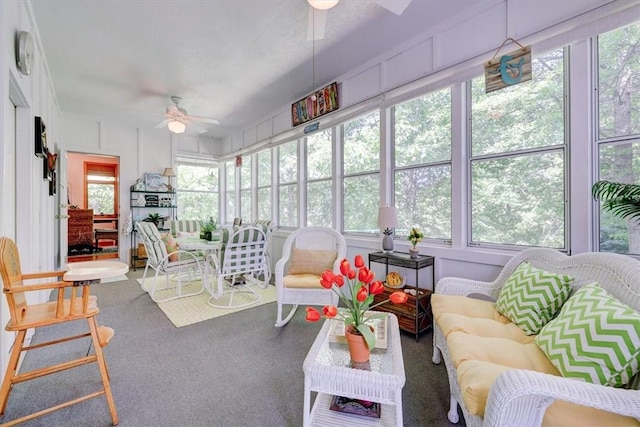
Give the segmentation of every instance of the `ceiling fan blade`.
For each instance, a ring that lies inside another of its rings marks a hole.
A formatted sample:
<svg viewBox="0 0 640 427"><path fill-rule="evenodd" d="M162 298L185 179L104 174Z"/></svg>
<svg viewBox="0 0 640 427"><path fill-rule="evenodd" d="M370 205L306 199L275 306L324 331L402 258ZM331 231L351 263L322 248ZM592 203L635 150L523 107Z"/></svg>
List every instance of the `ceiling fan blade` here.
<svg viewBox="0 0 640 427"><path fill-rule="evenodd" d="M397 15L401 15L405 10L411 2L411 0L374 0L377 4L386 9L392 12Z"/></svg>
<svg viewBox="0 0 640 427"><path fill-rule="evenodd" d="M210 124L218 125L220 124L218 120L216 119L206 117L190 115L188 117L193 121Z"/></svg>
<svg viewBox="0 0 640 427"><path fill-rule="evenodd" d="M327 10L319 10L309 6L308 18L307 39L308 41L315 40L319 40L324 39L325 35L326 22L327 18Z"/></svg>
<svg viewBox="0 0 640 427"><path fill-rule="evenodd" d="M197 125L192 122L190 122L187 126L187 131L190 133L195 133L202 134L208 132L208 130L202 127Z"/></svg>
<svg viewBox="0 0 640 427"><path fill-rule="evenodd" d="M160 122L156 125L153 127L157 129L167 126L168 122L172 119L167 119Z"/></svg>

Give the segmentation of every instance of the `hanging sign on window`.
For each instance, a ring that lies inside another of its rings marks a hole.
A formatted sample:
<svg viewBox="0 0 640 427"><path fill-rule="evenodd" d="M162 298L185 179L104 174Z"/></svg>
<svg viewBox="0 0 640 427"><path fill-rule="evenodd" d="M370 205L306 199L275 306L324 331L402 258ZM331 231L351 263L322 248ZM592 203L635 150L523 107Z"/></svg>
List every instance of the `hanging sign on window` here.
<svg viewBox="0 0 640 427"><path fill-rule="evenodd" d="M496 57L502 45L498 50L492 59L485 63L485 84L487 93L524 82L532 79L531 52L530 46L525 47L516 42L521 48L515 51L513 51L499 57ZM503 45L509 40L516 41L508 38Z"/></svg>

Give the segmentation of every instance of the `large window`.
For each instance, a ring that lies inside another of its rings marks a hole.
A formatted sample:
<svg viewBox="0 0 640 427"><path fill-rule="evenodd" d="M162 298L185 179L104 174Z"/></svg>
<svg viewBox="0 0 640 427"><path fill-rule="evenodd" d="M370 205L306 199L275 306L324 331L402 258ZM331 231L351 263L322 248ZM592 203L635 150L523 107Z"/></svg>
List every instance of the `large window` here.
<svg viewBox="0 0 640 427"><path fill-rule="evenodd" d="M395 161L394 178L394 198L398 213L398 226L395 233L407 236L411 227L418 226L428 239L451 240L451 90L447 88L404 103L394 107L394 157Z"/></svg>
<svg viewBox="0 0 640 427"><path fill-rule="evenodd" d="M598 118L597 137L598 143L599 179L622 183L640 183L640 24L635 24L603 34L598 37L598 75L597 84ZM640 227L637 221L621 219L601 209L599 219L599 247L600 251L636 254L640 254Z"/></svg>
<svg viewBox="0 0 640 427"><path fill-rule="evenodd" d="M242 159L242 165L240 169L240 201L241 217L244 223L249 223L252 219L252 160L251 156L244 156Z"/></svg>
<svg viewBox="0 0 640 427"><path fill-rule="evenodd" d="M567 192L565 187L566 175L564 50L558 50L532 60L533 80L486 94L483 77L471 81L470 182L470 230L469 243L474 244L486 244L537 246L566 249L567 214L565 203Z"/></svg>
<svg viewBox="0 0 640 427"><path fill-rule="evenodd" d="M332 221L333 204L332 189L333 157L332 152L332 130L328 129L311 135L306 138L306 151L307 165L306 169L307 179L307 226L323 226L332 227Z"/></svg>
<svg viewBox="0 0 640 427"><path fill-rule="evenodd" d="M224 166L226 182L225 189L226 200L225 213L227 223L232 223L234 218L236 217L236 212L235 208L236 204L235 185L235 166L234 162L226 162Z"/></svg>
<svg viewBox="0 0 640 427"><path fill-rule="evenodd" d="M380 197L380 115L378 111L350 121L344 124L343 165L343 180L344 204L343 226L344 232L378 233L377 216Z"/></svg>
<svg viewBox="0 0 640 427"><path fill-rule="evenodd" d="M87 208L93 209L95 215L117 215L118 200L117 196L118 192L118 165L114 163L97 163L85 162L85 181L87 198L86 203Z"/></svg>
<svg viewBox="0 0 640 427"><path fill-rule="evenodd" d="M257 153L257 208L258 214L257 219L272 219L272 192L271 188L272 170L272 151L269 149Z"/></svg>
<svg viewBox="0 0 640 427"><path fill-rule="evenodd" d="M217 164L210 161L197 159L177 158L177 182L176 187L177 209L177 215L178 219L198 219L205 220L212 216L217 221L219 221L219 170Z"/></svg>
<svg viewBox="0 0 640 427"><path fill-rule="evenodd" d="M298 187L298 153L297 155L298 140L281 145L277 148L278 152L278 188L279 212L278 225L282 227L298 227L298 197L297 193Z"/></svg>

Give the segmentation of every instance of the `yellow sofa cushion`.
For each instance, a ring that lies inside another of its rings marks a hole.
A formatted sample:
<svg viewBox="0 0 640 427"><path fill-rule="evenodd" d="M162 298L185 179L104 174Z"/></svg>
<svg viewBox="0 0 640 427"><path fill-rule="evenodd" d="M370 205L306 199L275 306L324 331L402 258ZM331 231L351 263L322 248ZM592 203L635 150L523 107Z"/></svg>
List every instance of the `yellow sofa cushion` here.
<svg viewBox="0 0 640 427"><path fill-rule="evenodd" d="M337 256L337 252L332 250L313 250L293 248L292 251L288 274L294 275L307 274L313 274L319 276L327 269L332 270Z"/></svg>
<svg viewBox="0 0 640 427"><path fill-rule="evenodd" d="M320 276L312 274L290 274L283 277L283 286L287 288L294 288L317 289L324 289L320 284ZM331 292L330 289L326 291Z"/></svg>
<svg viewBox="0 0 640 427"><path fill-rule="evenodd" d="M444 313L439 316L437 323L446 338L451 332L463 332L483 337L492 337L503 338L522 343L532 343L536 337L527 335L521 328L512 323L502 323L491 319L473 318L457 313Z"/></svg>
<svg viewBox="0 0 640 427"><path fill-rule="evenodd" d="M601 427L605 426L626 427L640 427L640 420L631 417L627 417L616 414L579 405L565 401L557 400L547 410L543 418L542 427Z"/></svg>
<svg viewBox="0 0 640 427"><path fill-rule="evenodd" d="M498 364L511 368L532 370L553 375L560 376L558 371L535 343L522 344L506 338L482 337L460 332L451 332L447 338L448 347L452 362L456 367L466 361L480 361Z"/></svg>
<svg viewBox="0 0 640 427"><path fill-rule="evenodd" d="M510 323L509 319L499 313L495 308L495 303L491 302L463 296L458 296L437 294L433 294L431 298L432 312L435 320L437 321L440 315L444 313L455 313L464 315L473 318L481 318L494 320L501 323Z"/></svg>
<svg viewBox="0 0 640 427"><path fill-rule="evenodd" d="M605 426L628 427L640 427L640 421L630 417L626 417L604 411L586 407L568 402L557 400L547 410L543 418L542 427L600 427ZM512 368L503 365L482 361L470 360L460 364L457 369L458 380L465 404L469 411L475 415L484 416L486 404L491 386L500 374Z"/></svg>

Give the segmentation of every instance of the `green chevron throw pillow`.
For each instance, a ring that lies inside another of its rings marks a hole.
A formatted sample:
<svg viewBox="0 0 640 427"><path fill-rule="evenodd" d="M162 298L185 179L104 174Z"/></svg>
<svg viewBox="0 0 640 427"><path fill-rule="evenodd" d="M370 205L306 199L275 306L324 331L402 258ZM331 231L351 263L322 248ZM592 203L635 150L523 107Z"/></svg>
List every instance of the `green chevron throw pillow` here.
<svg viewBox="0 0 640 427"><path fill-rule="evenodd" d="M527 335L536 335L544 325L552 319L569 296L571 289L570 285L573 279L571 276L552 273L534 267L526 261L519 265L506 282L502 289L496 302L496 310L524 330Z"/></svg>
<svg viewBox="0 0 640 427"><path fill-rule="evenodd" d="M627 384L640 369L640 313L614 298L596 283L585 286L577 291L563 306L558 316L547 324L534 341L546 355L563 376L599 384L618 387Z"/></svg>

